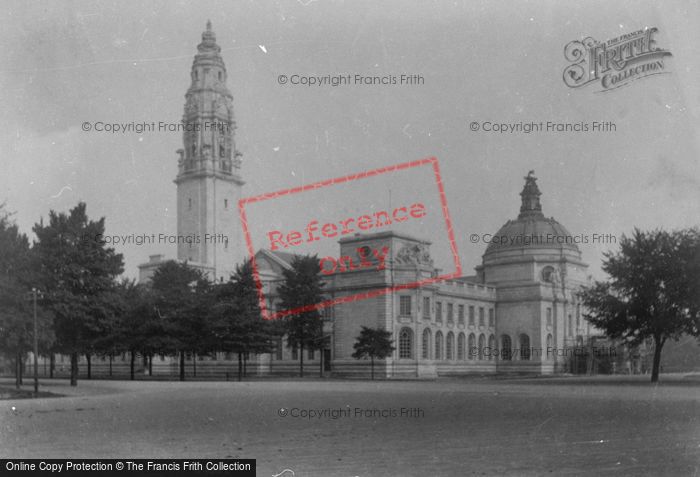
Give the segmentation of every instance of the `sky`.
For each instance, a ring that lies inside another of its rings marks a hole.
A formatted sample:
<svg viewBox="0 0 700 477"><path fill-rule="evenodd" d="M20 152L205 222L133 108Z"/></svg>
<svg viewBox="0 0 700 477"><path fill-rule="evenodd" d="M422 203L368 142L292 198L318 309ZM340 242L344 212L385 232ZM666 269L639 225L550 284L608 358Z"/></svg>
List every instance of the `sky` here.
<svg viewBox="0 0 700 477"><path fill-rule="evenodd" d="M695 2L427 1L423 2L299 0L268 2L238 0L198 2L7 1L0 17L0 102L0 195L23 232L34 238L30 228L51 210L64 212L84 200L90 218L106 217L107 234L176 233L176 150L182 147L181 133L113 134L82 130L82 123L178 122L182 116L191 64L207 20L211 19L227 70L237 124L235 141L243 156L244 197L256 195L428 157L437 157L462 267L467 275L479 262L487 244L470 242L469 236L494 233L508 220L517 217L524 175L535 169L544 214L561 222L573 235L611 234L619 238L636 227L672 229L698 225L700 212L700 60L696 47L700 39L700 6ZM658 27L657 45L673 53L664 60L666 74L640 79L613 91L598 93L594 85L571 89L563 83L564 46L572 40L606 40L647 27ZM353 188L328 189L322 201L302 196L260 211L253 226L258 237L286 220L286 226L305 225L312 206L315 216L328 221L414 199L436 200L434 176L416 171L382 183L356 183ZM558 132L505 134L470 130L470 123L546 122L569 123L614 122L617 130L605 133ZM422 75L424 84L320 86L279 84L279 75ZM450 271L452 259L438 205L428 219L407 225L407 232L433 241L432 255L438 265ZM132 245L115 247L125 258L125 275L136 278L138 265L157 252L175 258L175 246ZM601 278L601 254L616 244L585 244L580 247L594 277ZM337 255L337 244L327 240L315 252Z"/></svg>

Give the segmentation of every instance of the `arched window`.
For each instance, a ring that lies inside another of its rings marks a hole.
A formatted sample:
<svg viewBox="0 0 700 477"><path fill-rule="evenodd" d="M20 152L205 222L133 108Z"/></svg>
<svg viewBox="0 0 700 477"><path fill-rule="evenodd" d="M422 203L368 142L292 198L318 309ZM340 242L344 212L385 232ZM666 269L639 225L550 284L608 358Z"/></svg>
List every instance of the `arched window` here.
<svg viewBox="0 0 700 477"><path fill-rule="evenodd" d="M520 334L520 360L530 360L531 355L530 344L530 340L528 334Z"/></svg>
<svg viewBox="0 0 700 477"><path fill-rule="evenodd" d="M458 337L457 346L457 359L460 360L464 360L465 358L465 351L466 339L464 333L459 333Z"/></svg>
<svg viewBox="0 0 700 477"><path fill-rule="evenodd" d="M399 359L412 359L412 330L408 328L402 328L399 334Z"/></svg>
<svg viewBox="0 0 700 477"><path fill-rule="evenodd" d="M489 353L488 358L489 360L493 360L495 355L496 343L495 335L491 334L488 341Z"/></svg>
<svg viewBox="0 0 700 477"><path fill-rule="evenodd" d="M468 353L469 359L474 359L474 358L478 351L477 352L476 345L476 339L474 334L470 333L468 340Z"/></svg>
<svg viewBox="0 0 700 477"><path fill-rule="evenodd" d="M430 350L431 332L429 328L426 328L423 333L422 340L422 355L423 359L430 359Z"/></svg>
<svg viewBox="0 0 700 477"><path fill-rule="evenodd" d="M449 332L447 335L446 344L446 359L449 360L454 360L454 336L453 332Z"/></svg>
<svg viewBox="0 0 700 477"><path fill-rule="evenodd" d="M509 335L503 334L501 340L501 358L504 360L512 360L512 354L511 350L512 348L512 344L511 339Z"/></svg>
<svg viewBox="0 0 700 477"><path fill-rule="evenodd" d="M483 360L484 356L485 340L486 342L484 333L479 335L478 346L479 350L478 355L479 360Z"/></svg>
<svg viewBox="0 0 700 477"><path fill-rule="evenodd" d="M435 359L438 360L443 359L443 337L442 332L438 331L435 336Z"/></svg>
<svg viewBox="0 0 700 477"><path fill-rule="evenodd" d="M552 349L553 343L553 338L551 334L548 334L546 338L546 345L547 349L545 351L547 359L553 359L554 354L554 350Z"/></svg>

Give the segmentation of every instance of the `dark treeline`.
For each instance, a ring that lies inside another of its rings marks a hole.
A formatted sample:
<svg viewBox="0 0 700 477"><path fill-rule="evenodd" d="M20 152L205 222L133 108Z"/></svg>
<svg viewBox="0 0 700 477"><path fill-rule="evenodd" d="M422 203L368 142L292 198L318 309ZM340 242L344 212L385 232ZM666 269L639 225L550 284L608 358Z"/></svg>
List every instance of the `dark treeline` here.
<svg viewBox="0 0 700 477"><path fill-rule="evenodd" d="M89 239L104 234L105 218L95 221L88 219L85 203L80 203L67 213L50 212L47 223L43 219L32 228L37 238L33 243L15 225L10 214L0 204L0 353L14 364L19 386L24 359L32 349L34 336L32 289L38 290L39 354L51 358L52 369L56 353L70 356L71 384L77 385L79 356L86 356L87 376L91 377L91 357L111 357L127 353L130 357L132 380L137 356L145 356L149 361L155 354L178 357L180 380L185 378L185 357L220 352L237 354L239 379L245 358L251 354L272 352L284 334L294 331L288 339L291 346L311 346L319 341L321 329L318 313L305 317L304 332L299 333L299 319L264 320L261 315L251 262L242 263L226 283L213 283L201 270L176 261L167 261L156 270L150 283L146 285L119 278L123 271L123 256L99 241ZM299 289L294 280L317 280L302 273L289 273L287 289ZM301 257L293 262L293 268L309 269L308 262L318 260L314 257ZM321 297L317 295L306 298L315 304Z"/></svg>

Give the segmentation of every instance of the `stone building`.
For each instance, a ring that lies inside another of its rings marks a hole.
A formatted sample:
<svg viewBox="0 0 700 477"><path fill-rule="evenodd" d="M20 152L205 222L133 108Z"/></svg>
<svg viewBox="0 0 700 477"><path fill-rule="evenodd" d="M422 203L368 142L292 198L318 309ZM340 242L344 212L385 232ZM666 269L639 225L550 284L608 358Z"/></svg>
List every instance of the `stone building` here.
<svg viewBox="0 0 700 477"><path fill-rule="evenodd" d="M576 289L586 282L586 265L581 258L581 253L568 231L557 220L543 216L537 180L532 172L525 178L519 215L494 234L474 275L337 305L323 310L325 331L330 342L326 350L308 351L305 361L310 370L318 367L323 357L325 371L338 375L367 374L369 363L352 359L353 345L362 325L392 331L396 348L394 356L376 365L380 375L428 377L474 373L522 372L546 374L565 370L565 358L556 351L585 342L589 332L576 299ZM185 96L183 149L178 150L177 197L177 237L196 237L196 243L178 242L177 258L203 270L214 280L224 280L245 257L243 244L238 241L240 226L236 208L244 182L240 174L240 154L235 148L232 96L226 85L227 73L211 26L208 22L191 69L191 84ZM439 275L430 256L430 241L389 231L345 238L339 241L340 254L357 258L358 249L388 247L391 252L384 270L367 268L328 275L324 289L330 299ZM277 307L275 290L281 280L282 269L290 267L293 254L260 249L254 257L272 310ZM297 372L298 351L287 348L281 340L275 353L251 358L251 371L260 374L284 374ZM224 353L217 353L201 362L200 373L227 365ZM140 280L146 282L164 258L157 254L140 267ZM165 360L164 371L174 365Z"/></svg>
<svg viewBox="0 0 700 477"><path fill-rule="evenodd" d="M508 222L493 236L475 275L335 305L324 312L330 347L324 354L331 360L325 367L336 375L366 374L368 363L352 359L353 345L363 326L392 331L396 349L392 357L375 366L382 375L426 377L479 373L525 373L548 374L565 371L571 348L584 345L591 331L582 318L581 306L576 297L577 288L587 283L586 267L572 235L557 221L543 216L539 198L541 193L531 172L526 178L518 217ZM328 298L333 299L416 281L439 274L430 257L430 243L424 240L388 231L340 239L340 256L349 256L358 263L360 248L380 249L387 246L390 252L386 268L367 267L332 274L326 279L324 289ZM290 265L294 255L260 250L255 257L272 309L278 308L275 299L275 286L281 279L281 271ZM297 359L296 350L283 349L280 342L280 348L270 361L270 373L293 371ZM311 351L306 361L317 358Z"/></svg>

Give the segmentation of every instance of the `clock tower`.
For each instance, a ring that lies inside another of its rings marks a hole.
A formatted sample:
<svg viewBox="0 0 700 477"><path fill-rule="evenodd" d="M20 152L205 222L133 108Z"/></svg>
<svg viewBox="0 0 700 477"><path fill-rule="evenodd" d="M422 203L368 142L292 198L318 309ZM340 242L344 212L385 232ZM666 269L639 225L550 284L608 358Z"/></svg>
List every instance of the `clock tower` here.
<svg viewBox="0 0 700 477"><path fill-rule="evenodd" d="M191 84L185 96L186 100L183 118L183 149L178 150L178 173L175 182L177 186L177 258L203 270L215 281L227 280L237 265L245 259L243 241L237 206L244 182L240 175L241 153L237 151L234 138L235 124L232 101L233 97L226 84L227 72L210 22L208 22L191 69Z"/></svg>

